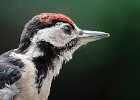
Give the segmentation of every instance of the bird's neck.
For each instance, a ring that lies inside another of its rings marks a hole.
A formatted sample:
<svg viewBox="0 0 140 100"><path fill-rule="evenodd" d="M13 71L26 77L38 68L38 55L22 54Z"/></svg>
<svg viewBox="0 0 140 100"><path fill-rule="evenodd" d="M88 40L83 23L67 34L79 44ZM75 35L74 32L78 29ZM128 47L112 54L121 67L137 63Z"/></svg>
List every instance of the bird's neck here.
<svg viewBox="0 0 140 100"><path fill-rule="evenodd" d="M68 60L72 58L72 52L68 51L70 52L63 52L59 49L54 47L50 44L45 42L41 42L37 44L33 44L28 47L28 49L24 50L19 50L17 49L17 54L23 55L24 56L28 59L30 60L30 61L33 65L35 69L35 82L33 82L33 84L35 83L35 86L38 92L38 95L41 97L39 98L46 96L44 97L48 97L50 90L51 84L53 77L57 76L59 73L62 66L63 61L65 60L69 61ZM18 52L19 51L24 51L22 52ZM45 99L41 99L39 100L43 100ZM28 69L28 66L27 67ZM43 96L40 96L41 95Z"/></svg>
<svg viewBox="0 0 140 100"><path fill-rule="evenodd" d="M16 51L23 51L19 53L22 53L32 60L36 67L38 73L36 74L40 76L43 72L44 76L45 74L44 78L46 75L48 70L50 70L54 71L54 76L58 75L60 70L64 60L65 62L70 60L71 58L72 60L72 55L74 51L69 51L71 50L67 51L63 49L65 48L59 48L55 47L51 44L47 42L43 41L41 41L39 42L34 44L32 43L27 49L23 50L16 49L18 50Z"/></svg>
<svg viewBox="0 0 140 100"><path fill-rule="evenodd" d="M63 57L59 55L54 54L54 51L51 50L49 44L47 48L47 44L46 46L46 51L44 54L43 50L39 49L38 46L34 45L31 45L25 53L14 51L16 52L12 53L12 56L16 58L21 59L21 61L25 64L23 68L24 72L22 74L23 77L22 77L20 81L21 81L22 87L23 85L23 90L29 91L31 95L30 97L35 97L32 94L38 95L34 98L40 98L36 100L46 100L46 98L48 98L50 91L51 85L53 78L54 77L59 74L59 72L61 68L63 61ZM26 85L26 87L30 87L28 90L28 88L26 89L24 88ZM33 90L37 91L35 92L35 94ZM14 100L18 100L18 98ZM26 82L23 81L26 80ZM22 93L21 96L23 96ZM29 77L26 77L27 76ZM26 84L27 83L29 84ZM31 87L32 86L34 87ZM22 92L22 89L21 90Z"/></svg>
<svg viewBox="0 0 140 100"><path fill-rule="evenodd" d="M43 90L46 94L45 90L48 91L49 91L50 87L53 77L57 76L58 75L62 65L63 61L63 56L61 56L59 50L56 49L50 44L42 42L42 43L37 44L33 44L30 46L29 46L27 50L24 50L24 52L19 52L19 54L23 55L32 62L34 66L36 71L35 74L35 80L36 86L38 90L38 94L42 94L42 92ZM43 86L45 85L46 87Z"/></svg>

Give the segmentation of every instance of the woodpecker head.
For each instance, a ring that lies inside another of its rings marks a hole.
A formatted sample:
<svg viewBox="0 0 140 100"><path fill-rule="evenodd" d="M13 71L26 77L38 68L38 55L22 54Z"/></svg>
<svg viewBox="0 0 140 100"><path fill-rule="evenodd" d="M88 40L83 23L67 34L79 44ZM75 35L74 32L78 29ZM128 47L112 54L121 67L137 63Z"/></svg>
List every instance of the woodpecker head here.
<svg viewBox="0 0 140 100"><path fill-rule="evenodd" d="M86 44L86 43L102 39L109 36L109 34L107 33L95 31L91 31L85 30L78 28L74 22L68 17L62 14L58 13L59 14L53 13L42 13L38 15L37 15L30 20L25 26L23 31L21 35L20 43L19 47L15 50L13 56L15 56L15 53L19 53L19 55L16 54L17 58L22 58L22 60L27 60L23 62L25 63L25 66L29 64L29 68L32 64L34 69L35 67L35 73L36 71L35 83L37 83L38 93L40 92L43 82L44 78L51 73L54 76L58 75L62 65L63 61L67 61L71 59L74 52L76 50L81 46ZM46 73L50 70L49 74ZM46 85L49 86L51 85Z"/></svg>
<svg viewBox="0 0 140 100"><path fill-rule="evenodd" d="M48 48L55 48L53 49L57 51L53 51L58 53L55 54L66 55L64 54L72 55L74 51L80 47L81 46L89 42L90 42L102 39L109 36L109 34L107 33L95 31L91 31L85 30L78 28L74 22L68 17L65 15L58 13L42 13L38 15L37 15L34 17L26 24L22 34L21 37L19 48L19 51L22 52L26 52L28 48L32 45L38 45L39 48L47 51L48 47L46 50L45 48L51 45L52 46ZM72 57L65 57L66 60L68 60Z"/></svg>

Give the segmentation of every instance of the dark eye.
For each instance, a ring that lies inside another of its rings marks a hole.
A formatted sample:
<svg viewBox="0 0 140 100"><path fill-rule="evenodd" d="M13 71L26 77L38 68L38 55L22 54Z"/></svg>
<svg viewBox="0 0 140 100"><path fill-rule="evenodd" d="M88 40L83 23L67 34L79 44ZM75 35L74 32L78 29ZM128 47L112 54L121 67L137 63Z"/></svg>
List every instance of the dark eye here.
<svg viewBox="0 0 140 100"><path fill-rule="evenodd" d="M71 34L72 28L70 25L65 25L63 28L64 32L70 34Z"/></svg>

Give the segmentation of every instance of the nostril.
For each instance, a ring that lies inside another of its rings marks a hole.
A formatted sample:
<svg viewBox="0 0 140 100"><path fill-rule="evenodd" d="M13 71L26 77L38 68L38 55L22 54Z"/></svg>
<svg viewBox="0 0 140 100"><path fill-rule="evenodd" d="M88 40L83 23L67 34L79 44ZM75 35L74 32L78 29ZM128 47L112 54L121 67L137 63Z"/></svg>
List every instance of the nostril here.
<svg viewBox="0 0 140 100"><path fill-rule="evenodd" d="M81 29L79 32L79 35L83 35L83 31Z"/></svg>

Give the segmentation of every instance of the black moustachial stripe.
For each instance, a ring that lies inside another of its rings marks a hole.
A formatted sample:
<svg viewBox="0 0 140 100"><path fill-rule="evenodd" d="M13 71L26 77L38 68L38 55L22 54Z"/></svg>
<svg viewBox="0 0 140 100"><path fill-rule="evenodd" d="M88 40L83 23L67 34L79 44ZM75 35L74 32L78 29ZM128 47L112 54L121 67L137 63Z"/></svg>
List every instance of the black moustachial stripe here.
<svg viewBox="0 0 140 100"><path fill-rule="evenodd" d="M35 65L37 70L36 73L36 80L38 91L38 93L40 93L40 89L42 86L43 80L46 78L48 70L54 70L54 68L53 63L52 63L55 57L57 57L62 54L65 50L69 50L76 45L78 39L76 38L67 43L64 47L61 47L57 48L59 47L54 47L53 45L48 42L42 41L38 42L38 48L40 48L40 49L44 54L44 55L37 57L33 58L33 61Z"/></svg>
<svg viewBox="0 0 140 100"><path fill-rule="evenodd" d="M49 69L53 69L52 70L54 69L53 66L52 62L55 57L57 57L57 56L59 52L57 52L56 48L52 45L51 44L44 41L40 41L38 44L38 46L40 49L44 54L44 55L34 58L33 57L33 61L35 65L37 70L36 73L36 81L38 90L38 94L40 91L40 89L42 85L42 83L46 76Z"/></svg>

